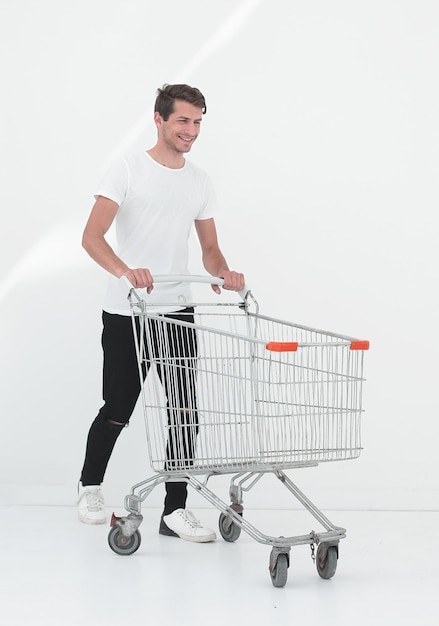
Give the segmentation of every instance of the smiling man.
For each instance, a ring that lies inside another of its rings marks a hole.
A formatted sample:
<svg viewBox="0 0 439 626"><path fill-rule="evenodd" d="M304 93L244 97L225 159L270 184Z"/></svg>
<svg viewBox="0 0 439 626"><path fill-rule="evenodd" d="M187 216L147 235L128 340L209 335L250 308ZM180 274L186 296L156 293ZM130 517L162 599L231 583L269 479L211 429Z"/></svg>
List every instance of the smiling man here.
<svg viewBox="0 0 439 626"><path fill-rule="evenodd" d="M192 103L181 100L174 101L173 109L170 112L167 105L163 109L157 103L154 116L154 120L158 130L158 141L157 145L147 152L157 161L168 160L172 158L172 164L162 163L162 165L175 168L180 168L184 166L184 162L183 153L190 151L191 148L199 133L202 119L201 115L206 112L204 107L200 113L200 108ZM157 111L157 105L161 109Z"/></svg>
<svg viewBox="0 0 439 626"><path fill-rule="evenodd" d="M183 316L185 321L194 322L193 309L174 304L191 300L189 283L154 283L154 275L188 275L188 238L194 225L201 245L203 265L210 274L224 279L223 289L239 291L244 288L244 275L230 270L218 244L214 217L217 210L215 195L210 179L203 171L185 158L199 134L202 118L206 111L205 98L199 90L184 84L165 85L158 91L153 114L157 130L157 142L151 149L119 160L108 170L95 193L95 201L83 234L83 246L92 258L109 273L109 281L103 307L103 405L89 430L84 464L79 485L78 510L80 521L90 524L99 524L107 521L101 485L114 445L124 426L128 424L140 392L140 382L129 305L119 286L119 277L126 276L148 302L155 305L154 310L170 318ZM159 529L161 534L198 542L207 542L215 539L215 533L201 524L191 512L186 510L187 483L170 481L166 483L166 496ZM178 359L196 358L196 337L187 332L185 338L175 341ZM194 382L188 371L178 392L184 414L184 402L195 407ZM114 220L116 225L117 252L106 241L106 234ZM186 452L188 460L193 458L195 441ZM160 380L169 395L168 382L163 375ZM214 292L220 293L220 287L213 285Z"/></svg>

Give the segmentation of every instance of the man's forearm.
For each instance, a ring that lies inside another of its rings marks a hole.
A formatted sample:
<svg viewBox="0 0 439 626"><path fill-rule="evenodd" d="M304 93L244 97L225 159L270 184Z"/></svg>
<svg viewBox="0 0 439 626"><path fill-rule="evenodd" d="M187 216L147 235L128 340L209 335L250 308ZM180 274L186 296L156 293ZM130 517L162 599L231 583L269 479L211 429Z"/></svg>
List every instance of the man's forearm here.
<svg viewBox="0 0 439 626"><path fill-rule="evenodd" d="M93 260L107 271L118 278L124 274L129 270L128 266L118 257L105 239L106 238L92 236L85 234L83 238L82 244L84 248Z"/></svg>
<svg viewBox="0 0 439 626"><path fill-rule="evenodd" d="M203 256L203 264L207 272L216 277L223 277L224 272L230 271L227 263L224 257L219 249L215 251L206 252Z"/></svg>

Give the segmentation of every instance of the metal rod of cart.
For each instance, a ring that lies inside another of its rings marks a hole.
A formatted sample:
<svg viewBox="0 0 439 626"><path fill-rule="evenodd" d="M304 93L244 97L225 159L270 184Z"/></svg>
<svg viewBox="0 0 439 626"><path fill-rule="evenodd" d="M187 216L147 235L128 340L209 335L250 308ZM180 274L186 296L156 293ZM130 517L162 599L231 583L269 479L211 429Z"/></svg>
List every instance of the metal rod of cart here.
<svg viewBox="0 0 439 626"><path fill-rule="evenodd" d="M339 553L339 541L347 535L345 529L334 525L299 489L286 474L286 470L357 458L361 451L361 426L364 352L370 347L368 342L262 315L251 291L246 288L237 303L193 303L195 321L165 317L157 306L148 305L124 278L122 282L130 302L146 428L149 459L154 475L132 487L125 499L126 517L113 517L108 542L114 552L125 555L134 553L140 546L141 505L156 486L170 480L184 480L220 512L219 529L224 541L235 542L243 530L258 542L272 546L269 562L270 577L275 587L286 585L291 547L309 544L320 576L328 580L335 574ZM244 518L243 496L267 473L273 473L325 530L298 536L278 537L265 535ZM229 506L206 485L213 476L230 474ZM204 276L157 276L155 282L200 282L222 284L223 280Z"/></svg>

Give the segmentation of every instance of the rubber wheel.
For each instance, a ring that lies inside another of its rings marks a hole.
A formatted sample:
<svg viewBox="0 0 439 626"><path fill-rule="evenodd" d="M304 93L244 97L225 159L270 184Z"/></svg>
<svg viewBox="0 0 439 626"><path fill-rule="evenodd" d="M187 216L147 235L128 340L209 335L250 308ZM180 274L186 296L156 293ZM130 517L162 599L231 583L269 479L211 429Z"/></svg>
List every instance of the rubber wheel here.
<svg viewBox="0 0 439 626"><path fill-rule="evenodd" d="M329 579L333 577L335 573L337 568L338 554L338 550L336 546L332 546L326 547L323 543L318 546L316 558L316 562L317 570L321 578L325 579Z"/></svg>
<svg viewBox="0 0 439 626"><path fill-rule="evenodd" d="M237 540L240 536L241 532L241 527L234 523L228 515L221 513L219 519L219 527L220 533L224 540L228 542L233 542Z"/></svg>
<svg viewBox="0 0 439 626"><path fill-rule="evenodd" d="M108 542L111 549L116 553L120 555L130 555L137 551L141 543L141 538L140 531L136 530L134 534L129 537L125 537L117 526L113 526L110 531L108 537Z"/></svg>
<svg viewBox="0 0 439 626"><path fill-rule="evenodd" d="M286 554L280 553L277 558L276 564L273 571L270 570L271 579L274 587L284 587L287 581L288 573L288 558Z"/></svg>

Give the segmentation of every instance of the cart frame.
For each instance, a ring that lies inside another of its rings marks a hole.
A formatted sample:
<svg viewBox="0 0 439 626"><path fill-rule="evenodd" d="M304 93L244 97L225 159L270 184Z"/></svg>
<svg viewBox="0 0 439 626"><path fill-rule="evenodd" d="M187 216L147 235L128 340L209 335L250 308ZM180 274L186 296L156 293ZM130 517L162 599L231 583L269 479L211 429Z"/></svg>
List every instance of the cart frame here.
<svg viewBox="0 0 439 626"><path fill-rule="evenodd" d="M156 486L168 481L183 480L220 511L219 530L225 541L237 541L242 529L257 542L272 546L269 562L270 577L274 586L281 587L286 584L291 547L309 544L319 575L327 579L335 574L339 553L339 541L346 537L346 530L333 524L284 472L288 469L315 466L322 462L357 458L361 452L360 419L362 411L363 355L370 342L260 315L258 304L250 290L245 288L238 303L195 304L208 311L209 325L176 321L165 322L182 329L195 329L201 345L201 356L197 353L195 368L200 372L201 386L215 387L229 395L225 405L232 414L227 417L221 400L202 397L190 412L197 414L195 437L201 450L200 457L183 458L170 469L163 451L171 429L169 401L158 394L152 401L148 399L142 366L147 350L152 363L152 346L148 322L158 317L125 278L120 281L130 302L151 466L156 474L133 486L124 503L128 515L124 517L113 516L108 540L111 548L118 554L133 554L140 545L141 505ZM266 473L272 473L325 530L297 536L277 537L264 534L243 517L243 494L253 488ZM229 492L231 504L227 505L207 485L211 477L231 473ZM155 282L198 282L222 284L222 279L202 276L155 276ZM212 306L232 322L233 330L215 322L217 315ZM202 405L206 424L199 423L198 403ZM245 396L244 401L230 398L233 394ZM167 424L163 424L163 413L168 415ZM203 430L213 432L212 436L203 435ZM173 370L167 370L170 377L176 376ZM307 357L296 357L303 350Z"/></svg>

